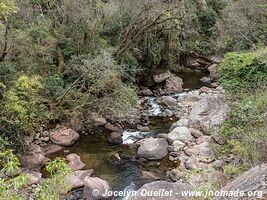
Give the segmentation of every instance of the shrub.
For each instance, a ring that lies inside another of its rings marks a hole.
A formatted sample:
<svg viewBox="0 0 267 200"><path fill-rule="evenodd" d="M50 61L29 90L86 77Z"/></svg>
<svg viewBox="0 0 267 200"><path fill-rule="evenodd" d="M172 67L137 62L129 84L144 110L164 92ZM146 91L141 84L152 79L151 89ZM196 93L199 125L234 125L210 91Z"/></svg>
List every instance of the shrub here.
<svg viewBox="0 0 267 200"><path fill-rule="evenodd" d="M46 171L52 176L50 178L46 179L36 188L35 195L36 196L38 200L45 200L49 199L54 200L59 200L60 198L60 194L67 193L70 189L70 185L66 182L66 178L70 176L71 174L71 170L65 160L59 159L61 158L57 158L54 160L49 162L45 167Z"/></svg>
<svg viewBox="0 0 267 200"><path fill-rule="evenodd" d="M23 132L29 134L38 129L48 120L49 114L46 107L43 103L43 98L39 95L43 87L40 81L41 78L38 76L34 76L31 78L25 75L23 75L13 82L12 86L8 89L4 95L4 101L3 110L1 110L2 117L1 118L7 131L8 130L12 130L13 126L21 127Z"/></svg>
<svg viewBox="0 0 267 200"><path fill-rule="evenodd" d="M25 197L21 191L22 187L26 185L27 183L27 178L24 174L20 174L22 175L12 177L4 178L0 177L0 199L17 200L21 200L25 199ZM19 165L20 167L19 159L14 155L12 150L9 150L5 151L1 151L0 154L0 165L1 173L6 174L16 174L17 171L19 171Z"/></svg>
<svg viewBox="0 0 267 200"><path fill-rule="evenodd" d="M239 90L255 89L261 85L267 82L267 66L263 59L258 55L262 54L259 52L267 52L267 48L263 50L258 52L246 53L234 53L236 52L226 54L224 59L220 66L220 68L222 75L222 82L225 88L229 90L235 91Z"/></svg>
<svg viewBox="0 0 267 200"><path fill-rule="evenodd" d="M0 151L0 164L1 174L9 175L6 177L1 175L0 180L0 199L17 200L22 200L26 199L25 186L27 186L28 179L26 174L23 173L19 175L15 175L20 169L20 163L18 158L14 154L12 150L8 150L4 151ZM46 171L50 173L50 177L42 181L38 186L35 191L35 197L39 200L45 200L49 199L54 200L59 200L61 193L69 191L70 187L66 182L66 177L69 177L71 174L71 170L65 160L57 158L56 159L47 163L45 167Z"/></svg>

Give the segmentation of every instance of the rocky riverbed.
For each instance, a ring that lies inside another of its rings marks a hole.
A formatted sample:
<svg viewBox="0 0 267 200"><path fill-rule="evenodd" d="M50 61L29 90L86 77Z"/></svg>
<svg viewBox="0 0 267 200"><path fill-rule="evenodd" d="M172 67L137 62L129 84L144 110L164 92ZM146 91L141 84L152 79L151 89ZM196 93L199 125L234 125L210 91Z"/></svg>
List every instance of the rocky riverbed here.
<svg viewBox="0 0 267 200"><path fill-rule="evenodd" d="M59 126L55 130L47 131L35 136L34 143L28 153L22 157L22 164L28 168L29 184L29 191L34 191L37 183L46 177L39 169L44 162L57 156L66 157L72 170L75 172L72 177L65 180L72 186L72 191L64 197L72 200L84 199L88 200L97 199L106 190L125 190L130 191L137 190L142 187L151 189L162 188L167 190L172 188L176 191L186 190L221 189L226 183L221 169L223 165L231 160L231 156L223 158L217 158L212 147L213 143L223 144L219 129L220 125L226 120L229 110L224 89L215 81L216 72L212 67L209 77L191 76L183 76L184 80L192 78L190 83L183 89L183 79L169 72L154 76L154 82L161 86L151 87L141 87L140 92L139 107L134 111L120 120L92 114L82 130L74 130L70 127ZM97 188L100 192L98 196L92 196L92 190ZM131 197L124 196L122 197L114 197L114 199L130 199ZM171 199L184 199L181 197L172 197ZM137 199L145 199L138 195Z"/></svg>

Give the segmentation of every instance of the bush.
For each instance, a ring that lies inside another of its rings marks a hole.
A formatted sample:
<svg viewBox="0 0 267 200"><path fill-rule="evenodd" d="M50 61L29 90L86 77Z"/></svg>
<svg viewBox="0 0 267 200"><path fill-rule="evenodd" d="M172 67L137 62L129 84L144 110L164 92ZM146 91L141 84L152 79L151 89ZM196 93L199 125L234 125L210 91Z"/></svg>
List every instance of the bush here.
<svg viewBox="0 0 267 200"><path fill-rule="evenodd" d="M28 179L26 174L22 173L23 174L16 175L19 170L20 172L20 163L18 158L14 154L12 150L7 150L5 151L0 151L0 167L1 171L0 184L0 199L11 200L23 200L27 198L25 194L25 186L27 186ZM41 182L37 187L35 191L35 197L39 200L45 200L49 199L58 200L60 199L60 194L69 191L70 187L66 182L66 177L71 176L71 170L65 160L57 158L56 159L46 164L45 168L48 173L49 171L50 177ZM7 175L7 177L1 175L3 174Z"/></svg>
<svg viewBox="0 0 267 200"><path fill-rule="evenodd" d="M27 183L27 178L24 174L20 174L22 175L6 178L0 178L0 199L17 200L21 200L25 199L25 197L21 191L22 187L26 185ZM1 173L8 174L16 174L16 172L20 170L19 167L20 166L19 159L14 155L12 150L8 150L6 151L0 151L0 165Z"/></svg>
<svg viewBox="0 0 267 200"><path fill-rule="evenodd" d="M220 65L220 69L222 74L222 82L225 88L229 90L236 91L251 89L255 89L261 85L265 84L267 81L267 65L261 55L267 51L267 49L256 52L248 53L234 53L236 52L226 54L225 57Z"/></svg>
<svg viewBox="0 0 267 200"><path fill-rule="evenodd" d="M36 188L35 195L36 196L38 200L45 200L49 199L54 200L59 200L60 198L60 194L66 193L71 189L70 185L66 182L66 178L70 176L71 174L71 170L68 165L65 161L59 158L57 158L54 160L49 162L45 167L46 171L50 173L50 178L46 179Z"/></svg>
<svg viewBox="0 0 267 200"><path fill-rule="evenodd" d="M40 81L41 78L38 76L34 76L31 78L25 75L21 75L17 80L13 82L12 86L4 93L2 108L1 113L1 120L4 127L7 132L12 133L13 128L14 126L20 129L22 133L30 134L39 129L49 118L49 114L47 109L43 102L43 98L40 96L40 92L44 89Z"/></svg>

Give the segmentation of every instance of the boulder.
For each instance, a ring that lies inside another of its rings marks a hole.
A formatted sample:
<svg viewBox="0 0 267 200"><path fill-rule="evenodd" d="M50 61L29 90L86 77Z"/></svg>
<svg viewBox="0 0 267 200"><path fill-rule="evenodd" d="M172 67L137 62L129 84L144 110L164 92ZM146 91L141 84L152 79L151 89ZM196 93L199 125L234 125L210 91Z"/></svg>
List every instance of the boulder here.
<svg viewBox="0 0 267 200"><path fill-rule="evenodd" d="M170 96L163 96L161 99L161 103L166 106L171 107L175 107L177 104L177 100Z"/></svg>
<svg viewBox="0 0 267 200"><path fill-rule="evenodd" d="M120 124L116 123L117 124L110 124L109 122L105 124L105 128L113 132L115 132L122 133L123 131L123 129Z"/></svg>
<svg viewBox="0 0 267 200"><path fill-rule="evenodd" d="M221 146L223 144L223 140L222 136L218 133L214 133L216 134L212 135L212 137L216 143L220 144Z"/></svg>
<svg viewBox="0 0 267 200"><path fill-rule="evenodd" d="M106 124L107 122L105 118L101 117L100 117L93 115L92 118L91 118L94 124L94 126L102 126Z"/></svg>
<svg viewBox="0 0 267 200"><path fill-rule="evenodd" d="M69 162L68 164L71 169L74 170L79 170L85 167L86 166L81 160L80 156L79 156L76 154L68 154L66 158Z"/></svg>
<svg viewBox="0 0 267 200"><path fill-rule="evenodd" d="M142 89L144 90L140 90L139 93L141 96L153 96L153 92L149 89Z"/></svg>
<svg viewBox="0 0 267 200"><path fill-rule="evenodd" d="M174 169L170 171L169 176L172 180L176 182L177 181L183 177L183 175L181 171L177 169Z"/></svg>
<svg viewBox="0 0 267 200"><path fill-rule="evenodd" d="M186 154L190 154L196 158L201 162L208 164L215 160L215 156L213 150L211 148L209 143L208 142L204 142L198 145L193 146L192 148L188 149L188 153L187 151Z"/></svg>
<svg viewBox="0 0 267 200"><path fill-rule="evenodd" d="M249 193L253 194L254 193L256 195L252 195L244 196L240 198L240 196L231 196L231 200L238 200L240 199L245 200L264 199L266 199L263 197L267 197L266 176L267 178L267 163L266 163L259 165L245 172L224 186L221 190L222 191L243 191L246 193L250 192ZM215 200L221 200L226 199L225 197L216 197Z"/></svg>
<svg viewBox="0 0 267 200"><path fill-rule="evenodd" d="M189 128L190 133L196 138L198 138L202 136L203 136L203 134L200 130L192 128Z"/></svg>
<svg viewBox="0 0 267 200"><path fill-rule="evenodd" d="M168 143L166 139L164 138L146 138L148 139L144 139L141 145L138 149L138 156L141 157L151 160L156 160L161 159L167 155L168 153Z"/></svg>
<svg viewBox="0 0 267 200"><path fill-rule="evenodd" d="M204 93L207 94L214 92L213 91L211 88L203 86L203 87L200 88L199 91L200 94Z"/></svg>
<svg viewBox="0 0 267 200"><path fill-rule="evenodd" d="M149 132L150 130L151 129L147 126L144 126L138 125L137 128L139 131L144 132Z"/></svg>
<svg viewBox="0 0 267 200"><path fill-rule="evenodd" d="M118 145L123 143L123 141L121 133L113 132L109 134L108 138L108 142L115 145Z"/></svg>
<svg viewBox="0 0 267 200"><path fill-rule="evenodd" d="M214 81L218 80L220 77L219 68L218 70L218 65L216 64L214 64L212 65L207 68L210 74L211 79Z"/></svg>
<svg viewBox="0 0 267 200"><path fill-rule="evenodd" d="M108 199L108 197L104 197L104 195L106 192L111 190L111 188L108 183L108 182L102 179L95 177L86 177L84 180L83 198L86 200L93 200ZM98 193L95 193L95 191L98 191Z"/></svg>
<svg viewBox="0 0 267 200"><path fill-rule="evenodd" d="M169 71L159 74L153 76L153 79L155 83L161 83L170 77L171 75L170 71Z"/></svg>
<svg viewBox="0 0 267 200"><path fill-rule="evenodd" d="M32 171L30 172L25 173L25 174L27 178L27 184L29 185L36 184L41 180L42 176L42 174L38 172Z"/></svg>
<svg viewBox="0 0 267 200"><path fill-rule="evenodd" d="M167 200L165 199L172 200L189 200L188 196L182 195L183 190L184 191L194 191L194 189L191 185L184 183L179 182L173 183L168 182L164 181L153 181L155 182L151 182L144 185L137 191L136 196L132 196L127 199L132 200ZM145 195L146 193L148 194L149 193L151 195ZM159 196L159 192L163 192L160 194Z"/></svg>
<svg viewBox="0 0 267 200"><path fill-rule="evenodd" d="M41 147L41 149L44 155L47 155L55 153L64 149L65 148L59 145L53 144L48 144L43 147Z"/></svg>
<svg viewBox="0 0 267 200"><path fill-rule="evenodd" d="M211 82L211 78L205 77L204 77L200 79L201 82L205 84L210 84Z"/></svg>
<svg viewBox="0 0 267 200"><path fill-rule="evenodd" d="M160 177L151 172L147 171L143 171L141 172L142 174L142 178L148 180L159 180L160 178Z"/></svg>
<svg viewBox="0 0 267 200"><path fill-rule="evenodd" d="M165 88L168 93L178 92L182 92L183 90L182 85L183 87L183 80L180 78L174 75L171 75L166 81Z"/></svg>
<svg viewBox="0 0 267 200"><path fill-rule="evenodd" d="M33 168L37 168L44 164L47 159L44 155L40 147L40 146L33 144L32 145L31 144L25 154L21 155L20 157L22 166L24 167Z"/></svg>
<svg viewBox="0 0 267 200"><path fill-rule="evenodd" d="M74 172L75 176L79 178L79 179L83 181L87 176L89 177L93 174L94 170L92 169L88 169L90 170L78 170Z"/></svg>
<svg viewBox="0 0 267 200"><path fill-rule="evenodd" d="M188 125L188 119L184 118L181 118L180 120L173 124L172 125L170 129L170 131L171 131L177 127L187 127Z"/></svg>
<svg viewBox="0 0 267 200"><path fill-rule="evenodd" d="M178 140L182 142L186 142L193 141L194 139L194 138L191 134L188 128L186 127L176 127L175 129L171 131L168 135L168 139L171 141L173 141Z"/></svg>
<svg viewBox="0 0 267 200"><path fill-rule="evenodd" d="M78 178L76 175L73 174L68 176L65 178L66 183L71 187L71 191L72 190L80 188L84 186L84 181Z"/></svg>
<svg viewBox="0 0 267 200"><path fill-rule="evenodd" d="M174 149L172 150L177 151L178 151L182 150L185 146L186 145L182 142L178 140L175 140L172 144L172 145Z"/></svg>
<svg viewBox="0 0 267 200"><path fill-rule="evenodd" d="M79 138L79 134L75 131L71 129L60 129L62 130L55 131L50 133L50 140L55 144L56 144L64 146L72 146Z"/></svg>
<svg viewBox="0 0 267 200"><path fill-rule="evenodd" d="M194 124L198 124L202 127L192 127L195 128L213 128L217 127L223 123L227 118L228 112L229 112L229 108L225 101L222 97L208 96L203 98L193 106L191 111L190 111L188 119L189 119L189 123Z"/></svg>

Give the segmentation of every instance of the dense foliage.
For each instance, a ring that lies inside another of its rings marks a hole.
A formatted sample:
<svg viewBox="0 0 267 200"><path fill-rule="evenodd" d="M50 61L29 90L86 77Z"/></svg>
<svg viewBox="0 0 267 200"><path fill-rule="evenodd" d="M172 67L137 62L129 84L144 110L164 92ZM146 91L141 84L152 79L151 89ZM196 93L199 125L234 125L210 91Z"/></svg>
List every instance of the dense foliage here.
<svg viewBox="0 0 267 200"><path fill-rule="evenodd" d="M225 141L225 145L219 149L219 152L227 155L231 154L235 155L235 161L224 167L225 173L230 177L234 176L251 167L266 160L267 124L266 112L267 108L267 74L266 49L265 49L249 53L230 53L226 55L224 60L221 65L221 68L223 76L221 80L224 86L230 94L232 98L231 103L232 110L229 118L221 128L222 135Z"/></svg>

